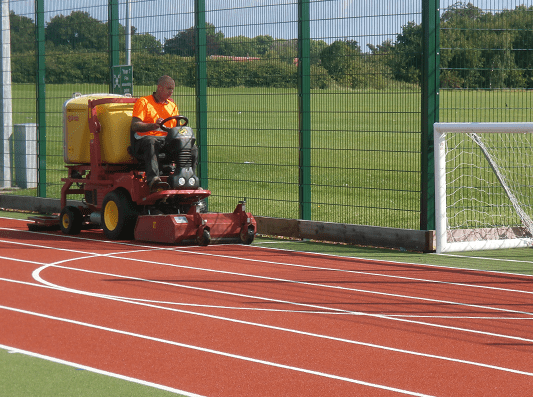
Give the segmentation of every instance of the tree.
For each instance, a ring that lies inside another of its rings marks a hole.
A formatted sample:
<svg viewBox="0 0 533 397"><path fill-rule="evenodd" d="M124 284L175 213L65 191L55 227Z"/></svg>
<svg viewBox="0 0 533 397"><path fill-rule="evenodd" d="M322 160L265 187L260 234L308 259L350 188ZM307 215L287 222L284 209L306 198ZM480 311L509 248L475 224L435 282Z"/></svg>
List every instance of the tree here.
<svg viewBox="0 0 533 397"><path fill-rule="evenodd" d="M275 40L270 35L261 35L251 38L240 35L241 36L228 37L221 40L221 54L226 56L253 57L258 57L262 56L270 50Z"/></svg>
<svg viewBox="0 0 533 397"><path fill-rule="evenodd" d="M328 47L328 45L325 41L321 40L310 40L310 64L313 65L318 65L322 62L320 57L323 50Z"/></svg>
<svg viewBox="0 0 533 397"><path fill-rule="evenodd" d="M397 39L393 48L391 48L392 57L387 60L395 79L406 82L419 84L421 80L422 56L422 26L418 25L411 21L406 25L402 27L402 33L397 35Z"/></svg>
<svg viewBox="0 0 533 397"><path fill-rule="evenodd" d="M269 50L265 55L266 58L271 59L276 59L289 64L293 64L298 55L298 43L296 39L288 40L281 39L273 42L272 46Z"/></svg>
<svg viewBox="0 0 533 397"><path fill-rule="evenodd" d="M330 76L340 84L354 88L362 86L365 80L363 63L362 62L360 49L358 46L354 47L352 43L347 43L343 41L337 40L323 50L321 54L321 64L328 72Z"/></svg>
<svg viewBox="0 0 533 397"><path fill-rule="evenodd" d="M261 35L254 37L254 44L257 50L257 54L261 56L263 56L270 49L273 44L275 40L274 38L269 35Z"/></svg>
<svg viewBox="0 0 533 397"><path fill-rule="evenodd" d="M31 19L27 17L17 15L11 10L10 16L11 52L15 54L31 51L35 49L35 25Z"/></svg>
<svg viewBox="0 0 533 397"><path fill-rule="evenodd" d="M152 35L148 33L144 33L142 34L136 34L132 35L132 49L137 52L153 54L161 54L163 49L161 42L157 38Z"/></svg>
<svg viewBox="0 0 533 397"><path fill-rule="evenodd" d="M45 36L47 41L52 43L57 47L72 50L78 50L82 49L100 51L105 51L108 47L108 37L107 24L91 17L87 12L79 11L73 11L69 16L59 15L54 16L47 25L45 31Z"/></svg>
<svg viewBox="0 0 533 397"><path fill-rule="evenodd" d="M520 8L509 10L494 14L485 12L469 3L456 3L447 11L443 14L441 25L442 30L441 41L441 84L445 87L478 88L489 88L522 87L526 84L524 74L517 65L515 59L523 51L513 51L514 47L518 45L516 38L526 24L528 19L527 13L520 16Z"/></svg>
<svg viewBox="0 0 533 397"><path fill-rule="evenodd" d="M474 49L480 47L480 43L484 41L484 36L490 32L478 28L483 24L484 12L470 3L466 4L458 2L448 8L441 18L441 86L452 88L475 88L483 85L482 67L483 63L482 52Z"/></svg>
<svg viewBox="0 0 533 397"><path fill-rule="evenodd" d="M361 49L357 41L355 40L345 40L344 42L345 44L356 52L359 53L361 53Z"/></svg>
<svg viewBox="0 0 533 397"><path fill-rule="evenodd" d="M165 40L164 49L165 54L174 54L186 57L191 57L195 55L196 48L195 45L196 41L195 38L196 34L194 26L185 30L180 32L173 38ZM209 23L206 23L206 48L207 56L214 55L219 55L221 52L221 43L224 38L224 34L221 32L216 32L215 26Z"/></svg>
<svg viewBox="0 0 533 397"><path fill-rule="evenodd" d="M514 11L508 12L510 13L506 16L511 19L509 22L510 28L512 28L514 32L513 40L511 45L513 54L517 67L522 73L524 80L524 86L527 88L533 88L533 36L531 33L533 30L533 6L527 7L522 5L516 7Z"/></svg>
<svg viewBox="0 0 533 397"><path fill-rule="evenodd" d="M221 44L221 53L228 56L247 57L255 57L259 55L257 49L255 45L255 40L251 38L244 36L235 36L233 37L225 38Z"/></svg>
<svg viewBox="0 0 533 397"><path fill-rule="evenodd" d="M367 78L367 85L377 88L382 88L386 87L388 81L391 77L392 73L389 64L393 47L391 40L386 40L381 44L375 45L371 44L367 44L367 46L370 50L372 54L365 56L365 63L371 71L371 73Z"/></svg>
<svg viewBox="0 0 533 397"><path fill-rule="evenodd" d="M473 21L478 20L485 14L480 8L476 7L470 3L466 4L462 2L457 2L449 7L448 7L447 11L442 14L441 20L441 24L447 24L451 25L464 24L468 20Z"/></svg>
<svg viewBox="0 0 533 397"><path fill-rule="evenodd" d="M390 54L391 50L392 50L393 46L392 42L389 40L385 40L380 46L379 44L376 46L372 44L367 44L367 47L372 51L370 52L374 55L383 55Z"/></svg>

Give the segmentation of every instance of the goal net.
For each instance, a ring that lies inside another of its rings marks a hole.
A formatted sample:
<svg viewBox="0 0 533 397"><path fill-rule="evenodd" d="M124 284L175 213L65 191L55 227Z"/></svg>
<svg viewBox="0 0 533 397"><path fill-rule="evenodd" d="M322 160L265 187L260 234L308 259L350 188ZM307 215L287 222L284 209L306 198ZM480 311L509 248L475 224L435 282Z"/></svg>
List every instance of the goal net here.
<svg viewBox="0 0 533 397"><path fill-rule="evenodd" d="M532 246L533 239L533 123L435 123L434 128L435 158L436 242L437 253L455 251L494 249Z"/></svg>

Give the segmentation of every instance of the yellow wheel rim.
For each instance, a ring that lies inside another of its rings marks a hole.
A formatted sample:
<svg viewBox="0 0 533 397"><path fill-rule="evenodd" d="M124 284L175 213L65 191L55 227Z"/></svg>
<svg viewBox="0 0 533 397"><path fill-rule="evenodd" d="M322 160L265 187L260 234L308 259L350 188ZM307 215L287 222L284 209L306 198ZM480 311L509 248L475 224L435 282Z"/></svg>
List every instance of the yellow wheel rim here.
<svg viewBox="0 0 533 397"><path fill-rule="evenodd" d="M104 209L104 221L106 226L109 231L111 231L115 230L118 224L118 219L119 211L117 205L114 201L109 201L106 205Z"/></svg>
<svg viewBox="0 0 533 397"><path fill-rule="evenodd" d="M62 225L64 229L68 229L68 228L70 224L70 220L68 214L63 214L62 218L61 219Z"/></svg>

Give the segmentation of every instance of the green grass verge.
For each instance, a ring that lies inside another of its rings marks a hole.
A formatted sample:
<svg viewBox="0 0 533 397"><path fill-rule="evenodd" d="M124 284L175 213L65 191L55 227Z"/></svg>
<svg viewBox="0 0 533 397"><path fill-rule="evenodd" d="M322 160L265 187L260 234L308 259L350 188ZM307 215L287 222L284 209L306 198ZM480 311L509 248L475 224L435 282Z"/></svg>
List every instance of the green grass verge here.
<svg viewBox="0 0 533 397"><path fill-rule="evenodd" d="M466 269L533 275L533 248L524 248L497 250L476 251L446 254L425 253L399 250L369 247L363 247L351 245L327 243L311 241L301 241L273 238L256 238L253 245L306 252L343 256L357 258L436 266L441 266Z"/></svg>
<svg viewBox="0 0 533 397"><path fill-rule="evenodd" d="M0 349L0 384L2 385L0 393L2 396L19 397L37 396L42 397L69 397L73 396L82 397L157 397L176 396L177 394L157 388L110 376L93 372L89 370L78 367L55 362L10 350Z"/></svg>

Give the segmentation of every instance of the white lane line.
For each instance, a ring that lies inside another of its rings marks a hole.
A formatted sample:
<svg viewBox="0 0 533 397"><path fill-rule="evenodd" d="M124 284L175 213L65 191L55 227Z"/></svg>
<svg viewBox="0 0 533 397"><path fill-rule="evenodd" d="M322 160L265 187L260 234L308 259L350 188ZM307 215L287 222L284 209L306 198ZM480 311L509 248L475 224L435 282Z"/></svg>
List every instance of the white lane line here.
<svg viewBox="0 0 533 397"><path fill-rule="evenodd" d="M195 247L158 247L105 240L97 240L75 236L64 235L65 238L78 239L86 241L99 241L105 243L124 245L133 247L146 248L138 251L127 251L124 253L153 251L172 251L197 255L202 255L247 261L312 269L315 270L324 270L328 271L370 275L380 277L387 277L395 279L401 279L431 283L454 285L464 287L476 288L528 294L533 294L533 291L528 291L487 286L463 283L439 281L440 280L423 279L392 275L340 269L327 268L280 262L276 262L246 258L217 254L212 254L205 252L190 252ZM486 270L466 269L437 265L423 264L376 259L371 259L359 257L350 257L311 252L303 252L277 248L253 246L246 245L245 247L253 249L261 249L286 252L295 252L312 255L355 260L362 260L380 263L414 265L422 268L426 267L440 269L463 270L474 272L502 275L500 274L528 277L533 277L533 275L529 275ZM17 229L0 228L2 230L21 231ZM533 263L533 262L510 260L516 262ZM38 232L23 231L23 232L42 234ZM47 247L51 249L56 249L53 247Z"/></svg>
<svg viewBox="0 0 533 397"><path fill-rule="evenodd" d="M443 253L439 254L433 253L433 255L440 256L451 257L465 259L474 259L488 261L498 261L516 263L533 264L533 262L531 261L512 259L495 258L476 256L456 255L458 254ZM511 274L516 274L514 273L508 273Z"/></svg>
<svg viewBox="0 0 533 397"><path fill-rule="evenodd" d="M127 381L178 394L181 394L187 397L202 397L202 396L163 385L134 378L119 374L106 371L80 364L33 352L13 347L0 344L0 349L6 350L10 353L18 353L52 362L77 368L86 370L95 373Z"/></svg>
<svg viewBox="0 0 533 397"><path fill-rule="evenodd" d="M0 309L48 319L67 323L104 331L146 340L170 345L216 355L268 366L327 378L361 385L370 387L404 394L414 396L428 396L428 395L391 387L326 373L282 364L264 360L256 359L249 357L201 347L150 336L111 328L64 318L57 317L29 311L0 305Z"/></svg>
<svg viewBox="0 0 533 397"><path fill-rule="evenodd" d="M404 318L393 317L386 315L347 310L317 305L314 305L251 295L241 294L204 288L195 287L160 281L156 281L129 276L115 275L111 273L97 272L93 272L98 274L110 277L125 278L135 281L152 282L152 283L166 285L198 291L210 292L243 298L261 300L270 302L286 304L312 308L314 309L325 310L387 320L420 325L436 328L458 331L482 335L515 340L523 342L533 343L533 339L531 339L482 331L478 330L449 326L438 324L412 320ZM79 294L86 294L93 295L92 293L81 290L74 289L54 284L45 280L40 276L40 272L48 267L54 265L46 265L35 270L32 275L35 280L43 284L48 285L53 288ZM135 301L135 299L102 294L101 296ZM93 273L92 271L84 270L73 268L68 269L82 272ZM518 311L508 311L515 313L522 313ZM94 294L94 296L100 296L100 294Z"/></svg>
<svg viewBox="0 0 533 397"><path fill-rule="evenodd" d="M444 304L456 305L481 309L485 309L520 314L533 315L533 313L479 305L417 297L407 295L393 294L367 290L350 288L313 283L302 282L286 279L282 279L239 273L208 269L181 265L177 265L154 261L149 261L126 257L116 256L122 254L131 254L130 250L121 253L93 254L86 257L76 258L53 263L55 265L79 259L91 258L94 256L103 256L123 260L128 260L165 266L177 267L194 270L247 277L311 286L323 288L327 288L386 296L405 299L409 299ZM361 272L302 265L245 258L224 255L204 253L193 253L185 251L190 254L199 255L221 258L280 265L317 270L333 271L337 271L349 273L362 274L399 279L407 279L411 281L419 281L440 284L449 284L468 287L481 287L469 284L442 282L440 281L410 278L399 276L394 276ZM509 290L507 288L506 292L533 293L529 291ZM73 252L86 254L88 252L71 250ZM491 287L483 287L490 290L497 288Z"/></svg>
<svg viewBox="0 0 533 397"><path fill-rule="evenodd" d="M104 254L79 250L75 250L70 248L61 248L52 246L26 243L16 241L4 240L0 239L0 243L3 243L17 245L34 248L39 248L57 251L67 252L72 253L85 255L86 258L93 257L105 257L110 255L127 254L135 252L143 252L152 251L147 249L132 251L131 250L114 252Z"/></svg>
<svg viewBox="0 0 533 397"><path fill-rule="evenodd" d="M219 254L213 254L202 252L188 252L191 254L216 257L218 258L231 259L269 264L300 268L312 270L327 271L361 275L366 275L403 280L429 283L430 284L441 284L472 288L477 288L491 290L529 294L533 295L533 291L510 289L465 283L452 282L428 279L417 278L379 273L374 273L355 270L349 270L325 267L312 266L283 262L268 261L263 259L256 259L239 257ZM473 272L479 272L478 270L460 269ZM380 261L387 263L394 263L392 262ZM366 261L373 261L375 260L370 260L366 259ZM523 276L521 275L515 274L515 276ZM374 262L380 262L379 260Z"/></svg>
<svg viewBox="0 0 533 397"><path fill-rule="evenodd" d="M48 264L46 263L39 262L27 260L23 260L16 258L1 256L0 255L0 259L8 261L12 261L14 262L32 264L42 266Z"/></svg>
<svg viewBox="0 0 533 397"><path fill-rule="evenodd" d="M344 256L325 253L305 251L299 251L285 248L267 247L256 245L242 245L247 249L257 250L261 249L265 250L287 252L294 252L303 254L352 260L361 260L387 264L395 264L416 266L422 269L424 267L437 269L464 270L474 272L501 275L519 276L533 278L532 274L515 273L482 269L472 269L440 265L424 264L412 262L402 262L398 261L354 256ZM77 239L87 241L95 241L105 243L135 247L143 247L149 250L170 250L180 252L187 252L193 254L199 254L201 253L188 251L197 247L156 247L148 245L135 244L111 240L97 240L85 237L66 235L61 235L66 239ZM428 254L428 255L451 256L456 256L461 258L487 260L507 262L516 262L529 264L533 264L533 261L529 261L508 259L483 257L471 257L459 255L447 254ZM50 235L49 233L0 227L0 230L5 230L46 235ZM209 246L202 249L208 249L213 246ZM222 246L227 244L221 244L216 246ZM11 217L5 219L13 220ZM28 220L19 220L26 222ZM345 271L340 269L337 271Z"/></svg>
<svg viewBox="0 0 533 397"><path fill-rule="evenodd" d="M482 273L493 274L500 274L529 277L533 277L532 274L515 273L482 269L473 269L440 265L423 264L412 262L403 262L395 260L390 260L353 256L347 256L308 251L299 251L285 248L267 247L259 245L244 245L248 249L260 249L287 252L294 252L312 255L329 257L347 259L371 261L380 263L393 264L414 265L414 266L440 269L463 270ZM495 261L516 263L533 264L533 261L473 256L460 255L447 253L441 254L432 253L426 255L437 256L445 256L471 259ZM78 239L88 241L96 241L104 243L117 244L125 245L135 247L144 247L154 250L173 250L173 248L159 247L121 242L110 240L98 240L91 238L67 235L60 235L66 239ZM42 232L0 227L0 230L5 230L51 236L46 232ZM0 219L14 220L28 223L28 220L12 218L0 217ZM187 250L197 248L184 246L179 248L185 253ZM261 244L268 244L271 242L261 242ZM227 244L217 244L217 246L223 246ZM204 247L205 250L211 247ZM281 243L281 240L276 243Z"/></svg>
<svg viewBox="0 0 533 397"><path fill-rule="evenodd" d="M123 251L122 254L130 254L140 252L148 252L154 250L172 251L180 253L185 253L193 255L207 256L226 259L233 259L243 261L269 264L314 270L366 275L378 277L435 284L442 285L450 285L462 287L483 289L496 291L513 292L523 294L533 295L533 291L521 290L465 283L443 281L402 276L368 272L305 265L283 262L268 261L263 259L256 259L203 252L192 252L183 248L169 247L157 247L141 246L147 249L131 251ZM342 258L356 260L361 260L386 263L398 263L396 262L370 259L350 257L339 257ZM452 269L456 269L443 266L424 265L414 264L423 267ZM120 253L99 254L95 253L88 253L93 256L110 256L117 255ZM475 272L479 272L503 274L508 273L493 272L476 270L460 269ZM126 243L117 243L137 247L142 247L140 246ZM89 254L85 251L71 251L85 254ZM42 246L42 248L57 249L59 248ZM312 254L329 256L326 254L322 254L310 253ZM291 252L296 252L298 251L285 250ZM510 275L517 275L510 272ZM118 258L121 259L130 259L128 258ZM95 241L89 239L83 240ZM264 248L268 250L273 248ZM279 249L273 250L285 251ZM8 240L3 242L9 243ZM528 274L524 276L530 277Z"/></svg>
<svg viewBox="0 0 533 397"><path fill-rule="evenodd" d="M487 333L480 331L454 327L448 327L440 325L417 321L414 321L387 315L381 315L358 312L354 312L338 309L333 309L329 307L321 307L317 307L322 311L340 311L341 315L343 313L355 315L368 316L385 319L406 322L433 327L443 328L483 334L492 336L517 339L524 341L528 341L527 339L504 335L489 333ZM178 267L175 265L157 262L141 261L147 263L153 263L161 265L173 266ZM419 299L415 297L397 295L400 297L410 299ZM206 254L208 255L218 257L229 257L225 255ZM355 291L370 293L377 293L373 291L357 290ZM530 315L530 313L517 311L508 311L515 313L522 313ZM244 260L250 260L246 258L232 257L229 258ZM117 257L117 259L132 260L136 259ZM104 255L106 256L113 257L114 253L109 253ZM223 293L222 291L210 290L210 291L218 293ZM197 270L208 271L207 269L193 268ZM439 303L450 303L450 302L442 301L436 301ZM56 288L64 289L64 287L60 287L52 284ZM453 304L464 305L463 304L455 302L451 302ZM286 282L296 283L293 279ZM290 304L298 304L293 302L284 302ZM83 270L72 268L72 270L82 271ZM235 273L236 275L247 276L243 274ZM253 297L251 298L262 299L266 299L259 297ZM324 285L318 284L316 285L320 287L324 287ZM488 307L490 309L500 310L496 308ZM70 260L60 261L61 262L67 262ZM131 251L126 251L125 253L131 253ZM324 268L324 270L330 270L332 269ZM203 253L192 253L195 254L205 254ZM252 277L260 277L258 276L249 276ZM229 272L221 272L225 274ZM170 285L176 286L174 283ZM385 295L390 296L390 294L386 294ZM72 290L73 292L78 290Z"/></svg>
<svg viewBox="0 0 533 397"><path fill-rule="evenodd" d="M66 291L63 289L59 289L60 291L105 299L117 302L158 309L172 312L218 320L222 321L289 333L354 345L367 347L387 351L428 358L492 369L524 375L533 376L533 373L487 364L437 355L424 353L391 347L326 335L286 328L226 317L215 315L156 305L147 303L132 301L130 299L95 293L74 290ZM11 282L34 287L58 290L57 288L40 284L4 279L0 278L1 281ZM341 313L344 314L353 314L351 313ZM529 342L533 343L533 339Z"/></svg>
<svg viewBox="0 0 533 397"><path fill-rule="evenodd" d="M170 264L162 262L141 260L109 255L109 257L121 260L134 261L159 265L207 272L241 277L245 277L269 281L274 281L289 284L307 286L351 292L363 293L367 294L398 298L402 299L457 306L516 314L521 314L533 316L533 313L490 306L480 305L426 298L367 290L331 285L262 276L194 267L190 266ZM323 310L326 309L336 312L340 312L359 313L349 310L323 306L306 304L251 295L241 294L219 290L190 286L182 284L153 280L104 272L95 271L64 266L60 266L57 262L34 270L33 274L33 278L43 283L48 283L39 274L48 267L63 268L63 269L93 274L103 275L118 278L122 278L156 284L169 285L175 287L216 293L225 295L264 300L269 302L282 303ZM365 315L381 318L389 318L386 316L368 313ZM61 288L62 286L50 283L54 287Z"/></svg>
<svg viewBox="0 0 533 397"><path fill-rule="evenodd" d="M406 295L385 293L381 292L359 289L296 281L287 279L274 278L254 275L202 268L180 265L176 265L162 262L142 260L128 257L122 257L117 255L131 254L131 250L113 253L101 254L93 254L86 257L74 258L53 263L55 265L80 259L91 258L95 256L103 256L123 260L127 260L145 263L189 269L215 273L262 279L273 281L333 289L392 297L404 299L417 300L441 304L457 305L479 309L490 310L529 315L533 315L532 313L488 306L469 304L460 302L448 301L417 297ZM354 271L349 271L319 267L292 264L288 263L267 261L223 255L204 253L191 253L187 251L188 253L196 255L203 255L220 258L231 259L296 267L317 270L334 271L338 271L350 273L361 273L369 275L371 273L366 273ZM414 280L418 281L442 284L450 284L468 287L482 287L458 283L441 282L432 280L416 279L378 274L371 274L375 276ZM528 291L508 290L505 292L532 293ZM81 251L71 251L86 254L88 252ZM493 287L486 287L487 290L496 289ZM72 268L70 270L79 270Z"/></svg>
<svg viewBox="0 0 533 397"><path fill-rule="evenodd" d="M325 286L321 284L307 283L303 283L292 280L277 279L267 278L267 279L292 283L297 283L316 286L324 288L334 288L347 290L351 292L358 292L397 297L404 299L411 299L427 301L434 303L442 303L465 306L512 313L531 315L531 313L484 306L445 301L394 294L382 293L373 291L354 289L350 289L338 286ZM321 310L336 311L343 313L347 313L403 322L407 322L420 325L457 330L467 332L480 333L499 337L514 338L510 336L504 336L496 334L456 327L448 327L441 325L418 321L408 320L405 318L359 312L355 312L327 307L308 305L308 307L317 308ZM145 263L149 263L168 266L188 268L196 270L209 271L220 273L259 278L265 278L265 277L228 272L216 271L209 269L195 268L158 262L140 260L129 258L115 257L113 253L109 253L101 256L111 257L123 260L139 261ZM275 301L290 304L303 305L294 302L282 301ZM226 292L215 290L208 290L210 292L229 294ZM199 287L180 286L184 288L197 289ZM80 269L72 268L68 269L79 271L86 271ZM72 260L64 260L55 263L68 262ZM269 298L251 297L257 299L263 299L267 300ZM234 259L248 260L249 259L233 258ZM52 284L54 287L63 288L53 284ZM39 272L48 266L39 269ZM45 283L44 279L40 279L41 282ZM246 295L236 295L240 297ZM209 254L211 257L216 255ZM129 254L130 250L125 252ZM142 280L146 282L151 280ZM170 285L176 286L175 283ZM110 275L117 277L117 275Z"/></svg>

